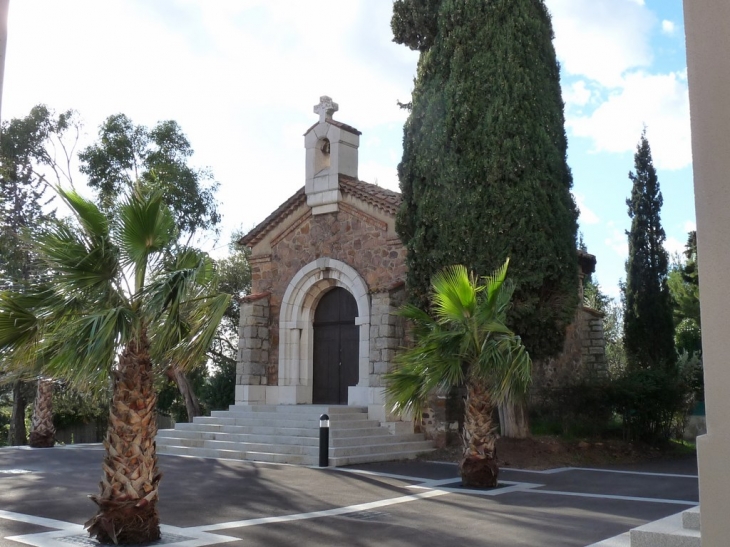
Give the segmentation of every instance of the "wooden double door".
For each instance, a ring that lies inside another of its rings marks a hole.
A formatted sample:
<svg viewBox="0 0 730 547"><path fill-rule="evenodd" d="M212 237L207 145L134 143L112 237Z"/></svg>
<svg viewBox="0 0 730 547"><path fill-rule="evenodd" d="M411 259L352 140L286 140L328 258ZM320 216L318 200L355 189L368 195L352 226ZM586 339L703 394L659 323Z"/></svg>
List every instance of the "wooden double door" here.
<svg viewBox="0 0 730 547"><path fill-rule="evenodd" d="M348 404L348 387L357 385L359 378L359 326L354 323L358 313L355 298L346 290L338 287L327 292L320 300L315 311L314 322L313 371L313 404Z"/></svg>

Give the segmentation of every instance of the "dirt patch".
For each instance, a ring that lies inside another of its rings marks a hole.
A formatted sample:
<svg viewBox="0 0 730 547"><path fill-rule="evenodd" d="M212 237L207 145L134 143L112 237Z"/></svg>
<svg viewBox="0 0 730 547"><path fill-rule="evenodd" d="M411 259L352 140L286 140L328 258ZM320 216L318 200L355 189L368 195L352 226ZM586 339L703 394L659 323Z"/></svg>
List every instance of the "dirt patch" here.
<svg viewBox="0 0 730 547"><path fill-rule="evenodd" d="M629 464L664 459L691 456L692 449L671 444L659 447L616 440L595 441L583 440L570 441L550 436L541 436L524 439L499 438L496 445L498 463L500 467L541 470L562 467L578 467ZM424 455L423 459L431 461L445 461L458 462L462 455L462 448L458 446L449 446Z"/></svg>

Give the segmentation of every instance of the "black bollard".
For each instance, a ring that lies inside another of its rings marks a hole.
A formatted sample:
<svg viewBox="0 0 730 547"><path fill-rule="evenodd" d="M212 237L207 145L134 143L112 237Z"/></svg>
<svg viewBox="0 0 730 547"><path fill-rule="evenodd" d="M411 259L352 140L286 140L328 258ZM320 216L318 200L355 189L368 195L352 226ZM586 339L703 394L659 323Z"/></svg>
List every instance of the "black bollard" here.
<svg viewBox="0 0 730 547"><path fill-rule="evenodd" d="M319 467L328 467L329 437L329 429L330 425L329 416L323 413L320 417L320 422Z"/></svg>

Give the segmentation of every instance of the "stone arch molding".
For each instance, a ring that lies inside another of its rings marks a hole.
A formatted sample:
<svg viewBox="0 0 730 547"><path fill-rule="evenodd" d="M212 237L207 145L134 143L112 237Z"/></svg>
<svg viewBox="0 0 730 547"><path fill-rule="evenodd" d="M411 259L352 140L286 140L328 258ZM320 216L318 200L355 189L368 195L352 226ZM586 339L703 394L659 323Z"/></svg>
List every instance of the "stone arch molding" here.
<svg viewBox="0 0 730 547"><path fill-rule="evenodd" d="M300 269L290 282L284 294L281 305L279 323L278 403L287 404L306 404L312 402L313 372L313 317L316 306L323 294L333 287L341 287L349 291L355 298L358 310L356 324L360 326L359 359L359 378L358 387L369 387L370 327L370 303L367 284L355 269L345 263L335 259L324 257L312 262ZM350 396L349 404L355 403Z"/></svg>

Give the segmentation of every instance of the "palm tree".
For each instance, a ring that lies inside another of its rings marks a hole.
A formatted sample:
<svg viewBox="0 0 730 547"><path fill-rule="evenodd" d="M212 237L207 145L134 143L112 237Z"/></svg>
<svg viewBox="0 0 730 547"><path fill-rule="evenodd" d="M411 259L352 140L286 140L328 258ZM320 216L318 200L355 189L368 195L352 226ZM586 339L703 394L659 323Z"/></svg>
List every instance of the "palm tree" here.
<svg viewBox="0 0 730 547"><path fill-rule="evenodd" d="M29 446L36 448L46 448L55 446L55 428L53 422L52 402L53 400L53 382L50 378L39 377L37 380L37 386L31 423L31 431L29 437Z"/></svg>
<svg viewBox="0 0 730 547"><path fill-rule="evenodd" d="M428 400L435 390L446 391L453 387L465 385L467 392L463 438L464 454L459 469L465 486L492 487L497 485L498 469L495 450L496 430L492 417L495 406L508 399L518 398L526 393L531 377L531 360L520 340L504 323L513 287L506 281L507 262L480 286L474 276L470 276L464 266L449 266L432 279L431 305L433 316L412 305L405 305L398 313L412 322L415 345L396 358L396 368L386 376L386 395L392 411L419 419Z"/></svg>
<svg viewBox="0 0 730 547"><path fill-rule="evenodd" d="M18 362L33 363L40 359L43 375L86 386L111 375L113 390L99 495L90 497L98 506L98 513L85 524L90 533L102 543L146 543L160 538L159 516L156 508L159 478L155 444L156 429L154 375L162 373L171 362L184 369L200 364L230 297L217 291L214 264L200 251L175 246L176 232L173 218L159 193L145 193L137 186L108 218L94 203L73 192L58 189L59 196L74 213L75 223L58 222L37 236L37 253L53 276L52 283L19 294L7 293L0 295L0 353Z"/></svg>

